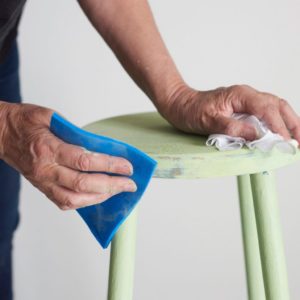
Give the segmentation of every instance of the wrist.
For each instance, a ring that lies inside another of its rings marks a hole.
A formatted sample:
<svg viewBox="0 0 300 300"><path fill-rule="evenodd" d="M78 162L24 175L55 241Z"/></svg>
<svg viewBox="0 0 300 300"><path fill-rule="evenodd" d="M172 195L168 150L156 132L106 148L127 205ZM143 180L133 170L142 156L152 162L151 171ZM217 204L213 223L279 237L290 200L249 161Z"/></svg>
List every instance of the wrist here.
<svg viewBox="0 0 300 300"><path fill-rule="evenodd" d="M177 128L180 121L185 117L185 113L188 109L190 105L189 106L190 101L200 92L192 88L185 83L181 82L173 86L173 89L169 93L166 98L162 101L160 106L158 109L162 116L173 125Z"/></svg>
<svg viewBox="0 0 300 300"><path fill-rule="evenodd" d="M187 85L181 80L175 80L170 83L157 91L155 98L152 102L154 103L157 109L164 117L168 115L169 111L173 104L175 100L183 91L187 89Z"/></svg>

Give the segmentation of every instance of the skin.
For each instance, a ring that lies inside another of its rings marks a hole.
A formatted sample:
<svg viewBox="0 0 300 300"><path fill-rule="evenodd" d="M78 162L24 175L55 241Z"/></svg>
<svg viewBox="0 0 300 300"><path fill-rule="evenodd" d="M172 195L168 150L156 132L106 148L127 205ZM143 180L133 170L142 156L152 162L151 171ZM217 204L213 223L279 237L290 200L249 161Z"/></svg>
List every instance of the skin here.
<svg viewBox="0 0 300 300"><path fill-rule="evenodd" d="M281 134L286 140L293 136L300 144L300 119L286 101L274 95L258 91L246 85L238 85L207 91L199 91L188 86L179 73L158 31L148 4L146 0L79 0L79 4L95 28L110 47L124 68L136 83L148 96L162 116L175 127L183 131L201 134L220 133L236 136L241 136L249 140L256 139L257 133L251 125L230 118L233 112L238 112L252 114L265 121L272 131ZM67 144L57 138L49 131L50 120L53 110L29 104L10 104L0 101L0 157L20 172L61 209L73 209L101 202L122 191L134 192L137 188L133 181L123 176L112 177L107 175L87 174L82 171L98 171L123 175L132 175L132 165L124 159L100 154L87 153L82 148Z"/></svg>
<svg viewBox="0 0 300 300"><path fill-rule="evenodd" d="M271 130L282 135L286 140L291 138L290 132L300 143L300 119L287 102L274 95L258 91L246 85L239 85L220 88L208 91L199 91L190 87L184 82L164 44L156 26L147 1L143 0L100 0L80 0L79 3L94 26L114 52L124 68L142 90L147 94L161 114L174 126L184 131L202 134L221 133L237 136L241 136L252 141L257 135L253 127L239 121L232 120L230 116L235 112L254 114L260 119L264 119Z"/></svg>
<svg viewBox="0 0 300 300"><path fill-rule="evenodd" d="M130 163L125 159L102 154L89 152L79 147L65 143L53 135L49 130L50 121L53 110L29 104L21 104L23 105L1 103L0 108L1 113L0 117L2 120L5 115L6 123L1 132L1 157L9 164L15 168L21 173L60 208L64 210L77 208L99 203L118 193L125 191L133 193L136 189L136 184L130 179L123 176L112 176L101 174L88 174L83 172L90 171L97 171L125 175L131 175L133 171Z"/></svg>

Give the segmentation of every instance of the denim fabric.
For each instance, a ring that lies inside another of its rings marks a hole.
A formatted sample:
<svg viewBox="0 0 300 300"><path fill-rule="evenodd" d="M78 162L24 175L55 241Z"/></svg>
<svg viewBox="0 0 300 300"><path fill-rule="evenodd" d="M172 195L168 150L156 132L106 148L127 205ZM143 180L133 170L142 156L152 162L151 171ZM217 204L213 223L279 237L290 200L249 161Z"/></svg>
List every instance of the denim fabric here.
<svg viewBox="0 0 300 300"><path fill-rule="evenodd" d="M19 173L4 162L5 161L0 160L0 300L9 300L13 299L12 284L12 245L13 235L19 221L18 205L19 201L20 177ZM17 103L21 101L19 79L19 64L17 44L15 41L5 59L0 65L0 100L4 100L8 102L13 102Z"/></svg>

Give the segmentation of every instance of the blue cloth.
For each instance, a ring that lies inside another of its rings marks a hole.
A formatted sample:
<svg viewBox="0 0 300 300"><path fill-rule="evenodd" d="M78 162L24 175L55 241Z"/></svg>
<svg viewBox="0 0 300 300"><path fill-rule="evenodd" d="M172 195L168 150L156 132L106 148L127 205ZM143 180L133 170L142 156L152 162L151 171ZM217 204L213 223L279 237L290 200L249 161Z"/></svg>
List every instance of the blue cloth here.
<svg viewBox="0 0 300 300"><path fill-rule="evenodd" d="M51 119L50 130L58 137L68 143L84 147L89 151L98 152L114 156L122 157L130 161L133 165L134 173L131 177L137 185L137 191L133 193L131 192L123 192L113 196L109 199L101 203L77 209L78 212L88 226L92 233L103 248L107 248L118 229L128 216L140 200L149 183L157 164L158 163L146 154L134 147L121 141L89 132L77 127L56 113L54 113Z"/></svg>
<svg viewBox="0 0 300 300"><path fill-rule="evenodd" d="M0 159L0 300L9 300L13 299L12 286L12 245L13 235L19 221L18 205L19 201L20 177L19 173ZM21 100L19 78L19 64L17 44L15 41L5 59L0 65L0 100L3 101L19 103Z"/></svg>

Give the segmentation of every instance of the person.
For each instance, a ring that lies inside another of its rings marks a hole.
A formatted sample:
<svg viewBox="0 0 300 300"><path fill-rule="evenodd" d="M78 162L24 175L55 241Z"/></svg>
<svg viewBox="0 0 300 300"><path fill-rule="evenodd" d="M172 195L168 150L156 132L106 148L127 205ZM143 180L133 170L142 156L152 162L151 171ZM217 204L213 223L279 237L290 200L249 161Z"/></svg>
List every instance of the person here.
<svg viewBox="0 0 300 300"><path fill-rule="evenodd" d="M19 174L23 175L61 209L73 209L99 203L118 193L125 191L133 192L137 189L135 183L125 176L112 176L101 174L81 172L84 171L98 171L123 175L130 175L134 171L130 162L122 158L99 154L95 155L86 151L79 147L65 143L53 135L48 129L53 110L39 106L21 103L18 69L17 27L26 0L0 0L0 159L0 188L1 192L0 203L0 299L9 300L13 298L12 287L12 244L13 234L18 222L18 201L20 182ZM192 88L184 81L171 58L155 24L150 8L146 0L78 0L79 4L92 24L112 50L126 71L151 100L161 115L173 126L185 132L191 132L203 135L214 133L222 133L234 136L241 136L248 140L254 140L257 134L252 125L230 118L234 112L253 114L267 123L271 130L282 135L286 139L293 137L300 143L300 123L299 118L287 101L269 93L258 91L248 85L237 85L202 91Z"/></svg>

